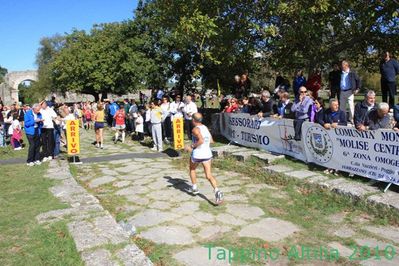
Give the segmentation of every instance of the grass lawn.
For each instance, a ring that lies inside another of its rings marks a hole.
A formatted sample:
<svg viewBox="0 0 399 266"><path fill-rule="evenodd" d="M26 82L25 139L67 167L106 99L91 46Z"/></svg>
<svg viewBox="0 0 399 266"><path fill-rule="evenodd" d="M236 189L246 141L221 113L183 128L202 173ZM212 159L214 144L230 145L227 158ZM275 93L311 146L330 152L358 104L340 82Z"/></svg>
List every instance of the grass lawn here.
<svg viewBox="0 0 399 266"><path fill-rule="evenodd" d="M27 158L28 150L28 145L29 147L28 141L26 137L25 133L23 133L23 146L25 145L24 149L19 151L14 151L11 145L5 147L1 147L0 150L0 160L5 160L15 158Z"/></svg>
<svg viewBox="0 0 399 266"><path fill-rule="evenodd" d="M52 186L54 181L47 179L43 177L47 168L47 164L28 168L24 165L0 165L0 265L83 265L72 238L69 234L65 222L59 222L49 226L39 225L35 218L38 214L52 210L68 207L52 196L48 189ZM25 157L24 152L19 150L19 152L9 150L6 155L0 153L0 159L14 158L19 157Z"/></svg>

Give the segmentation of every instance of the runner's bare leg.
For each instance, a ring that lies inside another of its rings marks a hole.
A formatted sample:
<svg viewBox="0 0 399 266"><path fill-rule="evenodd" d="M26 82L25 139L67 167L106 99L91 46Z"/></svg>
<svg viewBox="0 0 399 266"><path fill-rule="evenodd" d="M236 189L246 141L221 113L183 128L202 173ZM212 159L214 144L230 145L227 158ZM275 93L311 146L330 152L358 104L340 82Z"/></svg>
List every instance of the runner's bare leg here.
<svg viewBox="0 0 399 266"><path fill-rule="evenodd" d="M208 180L211 184L214 189L217 188L217 182L215 178L213 176L211 172L211 160L202 163L204 169L205 175Z"/></svg>
<svg viewBox="0 0 399 266"><path fill-rule="evenodd" d="M197 184L196 169L198 165L198 163L193 163L190 157L189 161L190 159L189 171L190 169L190 178L193 185L196 184Z"/></svg>

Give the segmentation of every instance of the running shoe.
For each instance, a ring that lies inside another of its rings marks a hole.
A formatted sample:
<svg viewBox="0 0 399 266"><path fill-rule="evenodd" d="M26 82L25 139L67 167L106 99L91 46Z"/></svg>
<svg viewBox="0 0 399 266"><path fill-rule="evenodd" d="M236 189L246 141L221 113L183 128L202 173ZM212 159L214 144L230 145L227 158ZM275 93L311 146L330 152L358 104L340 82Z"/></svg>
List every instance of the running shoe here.
<svg viewBox="0 0 399 266"><path fill-rule="evenodd" d="M216 202L217 205L221 204L223 201L223 193L221 191L217 191L215 194Z"/></svg>
<svg viewBox="0 0 399 266"><path fill-rule="evenodd" d="M194 189L192 186L189 191L190 194L195 195L199 194L199 189L197 188Z"/></svg>
<svg viewBox="0 0 399 266"><path fill-rule="evenodd" d="M31 166L30 167L35 165L35 163L33 162L29 162L31 163L27 163L27 166Z"/></svg>
<svg viewBox="0 0 399 266"><path fill-rule="evenodd" d="M41 165L42 163L42 162L38 160L39 161L35 161L34 164L37 165Z"/></svg>

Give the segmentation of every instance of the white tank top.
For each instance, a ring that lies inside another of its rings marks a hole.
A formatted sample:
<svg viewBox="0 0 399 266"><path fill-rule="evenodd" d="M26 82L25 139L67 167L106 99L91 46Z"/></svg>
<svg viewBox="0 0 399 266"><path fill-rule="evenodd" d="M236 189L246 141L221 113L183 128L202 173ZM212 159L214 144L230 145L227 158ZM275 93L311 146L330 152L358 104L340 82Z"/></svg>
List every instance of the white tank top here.
<svg viewBox="0 0 399 266"><path fill-rule="evenodd" d="M208 129L205 125L197 126L200 130L200 132L205 142L193 150L192 154L192 158L197 159L208 159L212 158L212 152L210 146L211 139L211 135ZM193 136L193 142L194 144L198 142L198 139Z"/></svg>

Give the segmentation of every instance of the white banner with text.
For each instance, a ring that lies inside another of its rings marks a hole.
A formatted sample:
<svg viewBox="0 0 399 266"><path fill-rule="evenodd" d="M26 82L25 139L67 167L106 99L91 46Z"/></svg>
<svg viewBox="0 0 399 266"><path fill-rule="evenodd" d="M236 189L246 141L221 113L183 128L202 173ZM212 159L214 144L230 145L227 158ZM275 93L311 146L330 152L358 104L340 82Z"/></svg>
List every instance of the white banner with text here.
<svg viewBox="0 0 399 266"><path fill-rule="evenodd" d="M293 119L276 119L272 118L260 119L256 116L250 116L246 114L232 114L222 113L220 117L220 133L231 141L244 146L256 148L290 156L306 162L311 162L329 168L381 181L394 183L399 185L399 133L391 130L366 131L362 132L350 127L340 127L335 129L327 130L318 124L306 122L302 124L302 137L301 141L294 140L294 134Z"/></svg>

